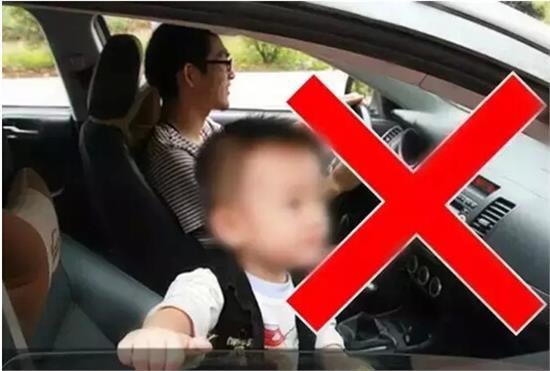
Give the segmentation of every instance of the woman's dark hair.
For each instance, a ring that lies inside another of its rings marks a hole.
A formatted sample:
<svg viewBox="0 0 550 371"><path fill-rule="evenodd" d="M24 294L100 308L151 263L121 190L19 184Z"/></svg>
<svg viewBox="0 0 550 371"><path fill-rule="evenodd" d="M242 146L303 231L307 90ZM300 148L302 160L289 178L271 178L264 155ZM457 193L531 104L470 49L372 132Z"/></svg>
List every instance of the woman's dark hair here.
<svg viewBox="0 0 550 371"><path fill-rule="evenodd" d="M145 61L145 75L149 84L157 88L161 96L165 100L177 97L178 89L176 75L183 67L186 63L191 63L204 72L206 71L206 65L205 61L210 50L210 37L215 35L207 30L172 25L161 24L153 33L147 47Z"/></svg>

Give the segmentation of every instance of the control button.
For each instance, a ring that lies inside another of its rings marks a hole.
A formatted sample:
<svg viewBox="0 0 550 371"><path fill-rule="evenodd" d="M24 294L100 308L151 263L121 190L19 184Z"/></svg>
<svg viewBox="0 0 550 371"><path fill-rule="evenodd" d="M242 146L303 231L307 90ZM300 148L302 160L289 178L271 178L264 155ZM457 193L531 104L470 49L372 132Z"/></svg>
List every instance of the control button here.
<svg viewBox="0 0 550 371"><path fill-rule="evenodd" d="M425 266L421 266L418 271L417 278L417 282L421 285L423 286L427 284L429 280L430 276L430 274L429 269Z"/></svg>
<svg viewBox="0 0 550 371"><path fill-rule="evenodd" d="M464 213L460 213L459 215L458 213L458 217L463 221L466 221L467 217L468 216Z"/></svg>
<svg viewBox="0 0 550 371"><path fill-rule="evenodd" d="M440 295L442 288L442 284L440 280L436 275L435 277L434 277L430 280L428 288L428 292L431 297L434 298L438 297Z"/></svg>
<svg viewBox="0 0 550 371"><path fill-rule="evenodd" d="M413 274L417 271L418 267L418 259L416 255L414 255L408 260L407 265L407 267L406 268L409 274Z"/></svg>
<svg viewBox="0 0 550 371"><path fill-rule="evenodd" d="M478 218L477 222L483 227L485 227L485 228L490 226L490 221L486 219L482 218Z"/></svg>

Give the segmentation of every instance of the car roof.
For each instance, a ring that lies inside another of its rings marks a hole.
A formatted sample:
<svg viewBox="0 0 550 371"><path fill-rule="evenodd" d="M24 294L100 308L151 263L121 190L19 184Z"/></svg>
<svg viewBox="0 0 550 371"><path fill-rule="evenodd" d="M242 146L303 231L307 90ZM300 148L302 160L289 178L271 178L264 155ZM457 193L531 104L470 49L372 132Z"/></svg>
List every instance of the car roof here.
<svg viewBox="0 0 550 371"><path fill-rule="evenodd" d="M539 20L533 17L523 13L512 7L499 2L440 2L436 4L442 8L473 20L487 24L496 29L504 30L511 35L542 47L546 49L550 49L550 26Z"/></svg>
<svg viewBox="0 0 550 371"><path fill-rule="evenodd" d="M335 12L342 12L407 30L411 33L421 33L445 43L452 44L471 51L477 54L486 56L515 70L525 71L546 83L550 82L550 56L548 52L550 45L547 36L550 32L549 26L506 5L498 3L470 2L412 2L390 1L348 2L332 2L316 1L310 3Z"/></svg>

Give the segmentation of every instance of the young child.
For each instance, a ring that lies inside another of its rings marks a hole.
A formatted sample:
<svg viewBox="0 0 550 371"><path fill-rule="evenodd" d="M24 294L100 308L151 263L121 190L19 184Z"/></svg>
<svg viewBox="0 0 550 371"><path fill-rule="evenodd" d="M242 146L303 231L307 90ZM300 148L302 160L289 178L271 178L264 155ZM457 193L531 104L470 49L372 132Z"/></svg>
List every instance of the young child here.
<svg viewBox="0 0 550 371"><path fill-rule="evenodd" d="M226 249L210 251L211 257L203 268L179 275L171 285L163 301L149 313L142 328L127 335L119 344L119 358L124 364L141 369L160 369L177 367L182 360L182 352L148 352L147 349L238 348L262 349L271 348L295 349L344 348L343 340L336 330L334 321L328 324L315 335L298 319L286 300L295 288L290 271L310 269L320 262L327 249L328 220L326 196L326 180L322 172L319 145L306 129L289 121L273 118L256 117L242 120L228 125L221 131L211 136L204 145L197 159L196 173L202 194L210 230Z"/></svg>

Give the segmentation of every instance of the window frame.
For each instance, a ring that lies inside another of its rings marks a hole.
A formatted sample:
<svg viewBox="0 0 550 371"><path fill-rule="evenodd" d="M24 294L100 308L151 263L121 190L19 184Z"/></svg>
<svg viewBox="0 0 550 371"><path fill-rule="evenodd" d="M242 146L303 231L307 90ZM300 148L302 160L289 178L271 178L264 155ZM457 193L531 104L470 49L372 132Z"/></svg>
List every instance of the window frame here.
<svg viewBox="0 0 550 371"><path fill-rule="evenodd" d="M249 104L243 105L242 104L236 105L232 102L230 97L230 107L226 110L238 112L265 112L271 114L277 114L282 112L286 113L291 112L290 107L283 102L279 105L274 105L270 106ZM106 40L112 35L107 22L105 16L111 14L96 14L96 21L99 25L94 30L97 34L98 40ZM307 56L330 66L331 70L338 71L346 75L346 80L348 75L343 71L335 67L331 64L327 62L302 51L279 44L269 43L283 48L302 53ZM235 74L252 72L257 73L297 72L310 73L331 71L329 70L302 70L277 70L275 71L245 71L235 72ZM142 20L154 22L156 20L149 18L145 18L132 15L113 14L112 16L123 19L134 20ZM222 34L219 36L239 36L261 41L263 40L246 35L236 34ZM336 93L340 95L345 94L345 78L342 81L342 90ZM233 58L233 65L235 66L237 62ZM142 45L145 52L147 45ZM172 21L167 23L175 24ZM130 31L128 34L132 34Z"/></svg>
<svg viewBox="0 0 550 371"><path fill-rule="evenodd" d="M25 109L28 109L32 111L39 111L52 110L52 112L57 112L72 109L69 93L65 85L62 74L57 62L57 59L51 46L50 41L39 18L29 9L19 4L16 3L12 4L2 4L2 7L9 7L18 8L26 12L36 23L40 30L44 38L44 42L47 49L52 58L56 75L42 78L57 78L62 83L67 105L62 105L54 104L50 105L38 104L31 104L7 103L2 102L2 107L3 113L6 109L9 112L20 112ZM40 79L40 77L19 77L13 78L5 77L2 72L3 88L5 90L5 80L30 79L28 78ZM2 45L5 42L3 38Z"/></svg>

